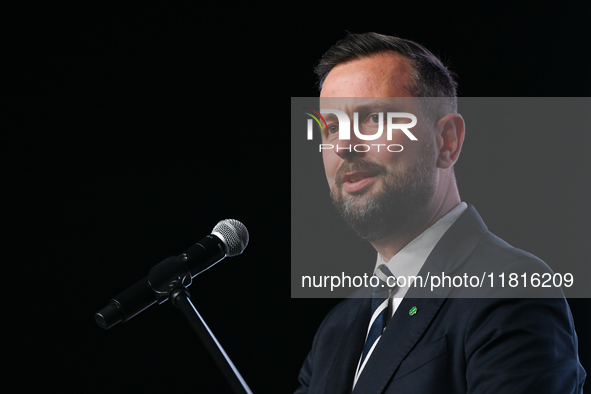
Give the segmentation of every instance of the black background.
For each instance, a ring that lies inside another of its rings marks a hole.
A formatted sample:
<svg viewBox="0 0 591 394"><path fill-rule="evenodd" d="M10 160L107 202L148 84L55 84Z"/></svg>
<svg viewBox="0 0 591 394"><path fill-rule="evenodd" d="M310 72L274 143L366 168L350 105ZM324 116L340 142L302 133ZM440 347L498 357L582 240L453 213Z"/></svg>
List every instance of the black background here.
<svg viewBox="0 0 591 394"><path fill-rule="evenodd" d="M288 96L317 96L312 68L324 51L349 31L391 34L418 41L447 61L459 76L460 96L590 96L591 5L541 2L533 8L500 2L473 5L425 4L420 5L391 3L320 7L316 4L288 3L282 9L224 4L217 9L180 5L111 6L99 4L66 7L40 6L6 10L2 37L5 72L2 76L4 118L2 154L5 170L5 301L3 348L8 367L2 373L21 390L103 392L192 390L207 393L228 392L222 377L178 310L168 303L153 307L128 322L105 331L97 327L92 316L115 295L148 273L149 268L169 255L178 254L210 232L219 219L236 218L247 224L252 240L243 255L224 261L199 277L190 288L194 302L254 392L292 392L297 385L297 372L309 349L316 328L336 300L290 300L289 282L290 218ZM589 177L575 162L565 161L574 154L569 149L535 150L535 139L508 150L488 148L491 141L481 140L488 165L457 171L462 198L476 205L491 229L506 240L544 258L538 246L560 248L582 260L590 230L567 225L590 222L588 215ZM580 341L580 358L587 370L591 370L589 300L570 300ZM543 187L528 195L528 176L504 178L535 160L563 170L546 179L543 168L529 167ZM590 146L587 131L564 128L551 137L560 142L567 137L577 155L584 155ZM573 235L571 245L541 243L537 236L547 228L549 233L567 228ZM566 192L555 186L558 177L574 187ZM475 179L491 180L490 189L472 185ZM544 211L553 213L547 221L539 217Z"/></svg>

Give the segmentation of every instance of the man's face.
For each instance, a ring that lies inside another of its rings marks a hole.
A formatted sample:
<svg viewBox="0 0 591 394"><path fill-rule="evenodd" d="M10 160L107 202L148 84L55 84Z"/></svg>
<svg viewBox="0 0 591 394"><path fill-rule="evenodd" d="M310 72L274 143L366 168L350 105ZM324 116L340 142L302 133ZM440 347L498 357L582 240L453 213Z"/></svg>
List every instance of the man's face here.
<svg viewBox="0 0 591 394"><path fill-rule="evenodd" d="M433 133L420 115L418 103L409 90L412 68L408 60L393 54L384 54L354 61L337 66L327 76L320 95L320 108L325 109L335 109L344 111L352 122L357 111L359 116L359 131L375 135L379 118L376 113L384 112L383 122L386 123L386 112L407 112L415 115L420 121L410 130L418 139L412 142L400 129L392 132L392 140L387 140L386 125L380 138L372 141L361 140L356 136L351 125L351 140L338 140L338 120L330 115L325 116L329 130L323 130L323 143L346 147L364 144L372 146L368 152L357 152L353 149L323 149L324 166L334 205L343 217L361 237L371 242L395 234L412 218L428 205L434 195L437 176L435 142ZM402 152L390 152L385 146L396 144L404 146ZM383 144L378 151L376 146L370 144ZM402 118L398 123L407 123Z"/></svg>

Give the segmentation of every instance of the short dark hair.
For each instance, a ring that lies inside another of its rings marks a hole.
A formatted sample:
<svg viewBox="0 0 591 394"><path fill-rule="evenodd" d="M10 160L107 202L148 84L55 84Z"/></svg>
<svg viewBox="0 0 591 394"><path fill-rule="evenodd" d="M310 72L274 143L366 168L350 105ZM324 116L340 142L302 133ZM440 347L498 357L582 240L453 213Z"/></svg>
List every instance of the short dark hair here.
<svg viewBox="0 0 591 394"><path fill-rule="evenodd" d="M336 66L352 61L385 53L398 53L408 59L412 66L414 71L411 84L408 88L415 97L444 97L446 105L437 112L444 111L448 113L457 111L457 84L454 73L445 66L438 57L421 45L412 41L392 36L388 36L371 32L362 34L349 34L330 48L322 57L314 70L319 79L318 84L321 90L328 73ZM445 113L437 113L440 118Z"/></svg>

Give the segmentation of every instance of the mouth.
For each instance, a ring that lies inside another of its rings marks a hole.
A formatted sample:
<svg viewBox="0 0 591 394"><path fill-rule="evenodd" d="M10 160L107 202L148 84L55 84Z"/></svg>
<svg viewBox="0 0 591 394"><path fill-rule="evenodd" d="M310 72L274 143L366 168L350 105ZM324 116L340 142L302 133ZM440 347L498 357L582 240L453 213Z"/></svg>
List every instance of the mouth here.
<svg viewBox="0 0 591 394"><path fill-rule="evenodd" d="M372 172L364 171L356 171L350 172L344 174L341 179L344 190L349 193L355 193L360 192L368 187L372 184L375 179L377 174Z"/></svg>
<svg viewBox="0 0 591 394"><path fill-rule="evenodd" d="M342 178L342 182L343 184L348 183L355 183L367 178L375 177L375 174L371 172L365 171L356 171L354 172L349 172L344 174Z"/></svg>

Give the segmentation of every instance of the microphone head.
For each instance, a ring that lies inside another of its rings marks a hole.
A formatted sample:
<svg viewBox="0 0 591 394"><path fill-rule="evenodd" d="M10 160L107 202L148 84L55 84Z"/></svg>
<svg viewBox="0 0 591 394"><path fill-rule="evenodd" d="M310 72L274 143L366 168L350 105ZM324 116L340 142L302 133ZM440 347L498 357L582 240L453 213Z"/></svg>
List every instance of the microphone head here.
<svg viewBox="0 0 591 394"><path fill-rule="evenodd" d="M247 246L249 239L249 234L245 226L240 221L233 219L227 219L221 221L213 228L212 233L221 239L226 247L226 256L229 257L235 256L241 254Z"/></svg>

